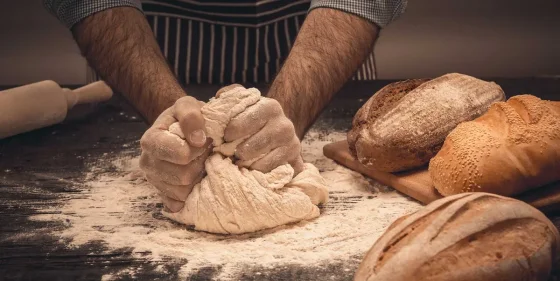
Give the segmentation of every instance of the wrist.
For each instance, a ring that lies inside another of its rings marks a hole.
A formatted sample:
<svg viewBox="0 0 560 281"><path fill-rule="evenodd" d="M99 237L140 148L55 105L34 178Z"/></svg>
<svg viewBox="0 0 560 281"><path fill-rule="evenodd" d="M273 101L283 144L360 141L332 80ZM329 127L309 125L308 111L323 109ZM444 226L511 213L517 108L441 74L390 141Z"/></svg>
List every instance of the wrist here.
<svg viewBox="0 0 560 281"><path fill-rule="evenodd" d="M169 108L173 106L177 100L187 95L186 92L181 89L179 90L170 91L166 93L156 93L156 104L154 109L155 111L153 115L154 116L153 120L148 121L152 124L159 115L164 111Z"/></svg>

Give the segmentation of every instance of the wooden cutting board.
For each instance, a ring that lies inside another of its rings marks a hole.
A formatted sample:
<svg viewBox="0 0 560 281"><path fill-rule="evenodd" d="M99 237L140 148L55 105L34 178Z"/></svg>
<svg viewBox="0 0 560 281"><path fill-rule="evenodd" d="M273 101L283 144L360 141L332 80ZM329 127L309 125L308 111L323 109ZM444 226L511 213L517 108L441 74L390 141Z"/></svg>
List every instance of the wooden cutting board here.
<svg viewBox="0 0 560 281"><path fill-rule="evenodd" d="M390 186L399 191L425 204L427 204L442 197L433 186L427 167L422 168L415 170L397 173L392 173L382 172L363 165L356 160L350 153L346 140L325 145L323 149L324 155L329 158L348 168L370 177L385 185ZM560 182L557 182L522 194L516 198L526 202L546 213L560 210Z"/></svg>

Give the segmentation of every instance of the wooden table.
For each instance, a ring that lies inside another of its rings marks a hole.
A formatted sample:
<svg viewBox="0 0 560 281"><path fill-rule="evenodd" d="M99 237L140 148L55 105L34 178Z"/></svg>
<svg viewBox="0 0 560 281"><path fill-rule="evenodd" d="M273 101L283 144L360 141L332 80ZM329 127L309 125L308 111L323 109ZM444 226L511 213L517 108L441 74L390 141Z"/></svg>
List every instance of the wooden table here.
<svg viewBox="0 0 560 281"><path fill-rule="evenodd" d="M33 221L26 219L32 215L43 213L46 206L57 206L63 203L62 199L66 194L80 192L79 185L69 185L64 181L84 182L85 161L103 157L104 153L122 150L123 144L136 143L147 127L133 110L120 96L116 96L110 102L94 106L81 106L70 112L68 120L61 124L6 139L0 141L0 280L101 280L102 275L128 268L135 269L134 280L174 280L177 276L173 274L162 275L154 270L157 265L145 259L132 256L130 251L123 250L106 253L103 244L95 242L75 249L69 249L55 237L48 235L53 231L64 227L63 223ZM375 81L371 82L352 82L342 89L337 97L321 115L319 122L325 130L347 130L356 111L373 93L391 81ZM333 275L338 280L351 280L351 274L341 274L341 268L335 264L321 269L290 267L252 275L249 271L243 280L331 280ZM560 100L560 79L536 79L496 79L509 96L524 93L530 93L548 99ZM189 86L186 91L206 101L220 87L216 86ZM190 280L212 280L212 270L202 270ZM560 214L548 214L555 224L560 227ZM181 265L170 262L165 265L173 271Z"/></svg>

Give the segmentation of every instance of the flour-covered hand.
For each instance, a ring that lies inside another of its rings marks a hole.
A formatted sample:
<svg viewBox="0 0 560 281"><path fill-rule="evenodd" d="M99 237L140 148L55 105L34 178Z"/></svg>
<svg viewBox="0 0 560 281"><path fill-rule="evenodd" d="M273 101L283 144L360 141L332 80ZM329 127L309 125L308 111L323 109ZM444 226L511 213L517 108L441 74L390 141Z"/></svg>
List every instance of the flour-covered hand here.
<svg viewBox="0 0 560 281"><path fill-rule="evenodd" d="M201 102L191 97L185 97L178 100L174 105L163 112L145 133L140 141L142 152L140 160L140 167L144 172L148 181L159 190L165 207L172 212L180 211L184 207L184 202L190 193L194 185L201 181L204 174L204 163L211 151L211 140L206 138L205 129L205 122L200 110ZM169 131L170 125L177 122L180 126L180 130L183 136L188 136L183 139Z"/></svg>
<svg viewBox="0 0 560 281"><path fill-rule="evenodd" d="M249 107L243 112L239 114L230 121L225 129L224 138L225 142L232 142L243 140L237 147L235 152L235 156L238 160L236 163L241 166L261 171L262 172L268 172L279 166L286 164L290 164L294 169L297 174L303 170L303 161L301 155L301 143L295 132L294 125L284 114L281 105L274 99L262 97L256 104ZM239 86L235 84L221 89L217 94L217 97L222 93Z"/></svg>

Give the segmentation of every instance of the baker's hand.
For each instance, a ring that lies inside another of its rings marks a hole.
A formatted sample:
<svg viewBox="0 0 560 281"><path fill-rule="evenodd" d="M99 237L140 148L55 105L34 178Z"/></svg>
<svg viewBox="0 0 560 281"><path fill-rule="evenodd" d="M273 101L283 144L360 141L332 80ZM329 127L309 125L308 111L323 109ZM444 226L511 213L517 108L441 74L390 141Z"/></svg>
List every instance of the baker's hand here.
<svg viewBox="0 0 560 281"><path fill-rule="evenodd" d="M301 155L301 143L295 132L294 125L284 114L281 105L275 99L267 98L262 98L259 102L249 107L243 112L233 118L227 126L224 133L224 141L231 142L241 139L246 139L236 147L235 157L239 159L235 164L264 172L268 172L281 165L287 164L291 164L297 174L302 171L304 167ZM217 96L236 87L241 87L241 85L235 84L223 88L218 91Z"/></svg>
<svg viewBox="0 0 560 281"><path fill-rule="evenodd" d="M178 212L183 208L184 202L192 190L193 186L200 182L204 174L204 163L211 151L211 140L206 138L204 119L200 111L202 103L194 98L188 96L177 100L175 104L163 112L145 133L140 141L142 152L140 160L140 167L145 173L147 180L160 191L160 195L165 206L170 212ZM170 125L179 121L182 133L187 137L183 139L169 132Z"/></svg>

